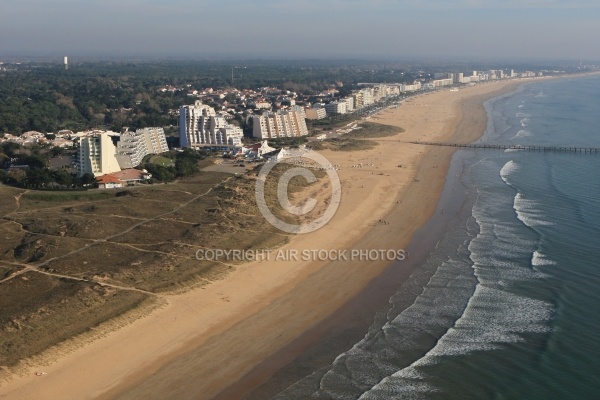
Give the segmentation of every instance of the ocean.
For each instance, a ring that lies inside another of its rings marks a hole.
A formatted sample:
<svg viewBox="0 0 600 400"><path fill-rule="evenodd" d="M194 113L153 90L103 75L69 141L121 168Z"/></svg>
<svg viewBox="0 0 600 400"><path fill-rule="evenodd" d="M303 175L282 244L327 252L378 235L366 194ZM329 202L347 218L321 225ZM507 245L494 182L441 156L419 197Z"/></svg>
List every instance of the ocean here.
<svg viewBox="0 0 600 400"><path fill-rule="evenodd" d="M600 196L600 154L543 151L467 149L455 152L438 213L446 214L445 228L436 246L406 282L399 286L385 308L376 313L366 335L328 365L300 378L271 399L362 399L366 400L417 399L591 399L600 397ZM538 81L522 86L517 92L487 101L488 127L480 143L573 147L600 147L600 77L585 77L566 80ZM441 210L448 198L461 199L455 209Z"/></svg>

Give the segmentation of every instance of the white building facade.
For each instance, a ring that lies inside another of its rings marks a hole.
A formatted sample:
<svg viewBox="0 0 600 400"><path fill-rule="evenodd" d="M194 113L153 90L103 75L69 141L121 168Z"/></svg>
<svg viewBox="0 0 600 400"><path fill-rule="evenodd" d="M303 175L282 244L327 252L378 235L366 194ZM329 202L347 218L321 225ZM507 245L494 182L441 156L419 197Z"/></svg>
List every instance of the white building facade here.
<svg viewBox="0 0 600 400"><path fill-rule="evenodd" d="M169 151L165 136L164 129L159 127L150 127L146 128L136 130L136 133L144 138L148 152L148 154L158 154L163 153Z"/></svg>
<svg viewBox="0 0 600 400"><path fill-rule="evenodd" d="M194 105L188 105L180 107L180 147L197 148L208 145L223 145L240 146L243 135L242 129L227 122L223 114L217 114L213 108L204 104L200 101L196 101Z"/></svg>
<svg viewBox="0 0 600 400"><path fill-rule="evenodd" d="M133 168L141 164L144 157L149 154L160 154L168 151L168 147L163 128L153 127L136 130L136 132L126 132L121 135L116 150L117 154L116 157L122 169Z"/></svg>
<svg viewBox="0 0 600 400"><path fill-rule="evenodd" d="M325 108L327 115L336 115L345 114L347 113L347 109L346 102L344 101L334 101L325 105Z"/></svg>
<svg viewBox="0 0 600 400"><path fill-rule="evenodd" d="M79 146L78 157L78 176L82 176L88 174L95 176L99 176L120 171L121 169L116 157L116 149L109 135L105 133L100 133L90 136L81 138Z"/></svg>
<svg viewBox="0 0 600 400"><path fill-rule="evenodd" d="M306 136L308 131L305 118L302 113L297 111L285 110L281 110L277 112L267 112L260 116L255 116L253 123L253 136L257 138L265 139L285 137L293 137Z"/></svg>
<svg viewBox="0 0 600 400"><path fill-rule="evenodd" d="M309 107L305 108L305 113L306 119L317 120L322 119L326 117L326 112L325 108L320 106L316 107L312 106L314 107Z"/></svg>

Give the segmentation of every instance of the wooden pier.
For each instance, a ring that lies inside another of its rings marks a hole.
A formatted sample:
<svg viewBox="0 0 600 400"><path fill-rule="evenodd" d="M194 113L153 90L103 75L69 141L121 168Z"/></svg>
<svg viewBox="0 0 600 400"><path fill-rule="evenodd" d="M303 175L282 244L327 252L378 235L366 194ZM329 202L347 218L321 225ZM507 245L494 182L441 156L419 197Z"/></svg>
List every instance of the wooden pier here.
<svg viewBox="0 0 600 400"><path fill-rule="evenodd" d="M478 143L462 144L443 142L432 142L412 141L407 143L422 145L464 148L485 149L494 149L505 150L509 149L514 150L520 150L536 152L562 152L571 153L592 154L596 154L600 153L600 147L570 147L548 146L524 145L493 144Z"/></svg>

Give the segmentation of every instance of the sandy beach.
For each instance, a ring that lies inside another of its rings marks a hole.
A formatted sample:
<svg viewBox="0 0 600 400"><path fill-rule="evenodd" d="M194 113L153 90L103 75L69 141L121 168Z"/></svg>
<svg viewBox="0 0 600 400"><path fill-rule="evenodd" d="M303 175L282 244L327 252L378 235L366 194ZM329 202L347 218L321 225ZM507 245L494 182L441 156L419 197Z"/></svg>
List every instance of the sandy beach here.
<svg viewBox="0 0 600 400"><path fill-rule="evenodd" d="M60 358L49 366L34 368L0 387L1 399L209 399L243 377L258 364L335 311L389 265L389 261L298 261L272 259L243 264L221 281L179 295L159 295L165 306ZM379 144L375 149L357 152L319 152L333 164L340 165L339 175L342 187L342 200L335 216L324 228L309 234L296 236L281 250L402 249L409 244L414 234L435 212L454 148L425 146L405 143L411 141L451 141L465 144L477 140L488 125L483 101L513 91L525 80L494 82L461 89L455 92L443 91L414 96L397 108L388 109L373 117L369 121L402 127L406 131L396 136L375 139ZM39 369L47 373L41 377L34 374ZM352 168L357 164L368 165L361 168Z"/></svg>

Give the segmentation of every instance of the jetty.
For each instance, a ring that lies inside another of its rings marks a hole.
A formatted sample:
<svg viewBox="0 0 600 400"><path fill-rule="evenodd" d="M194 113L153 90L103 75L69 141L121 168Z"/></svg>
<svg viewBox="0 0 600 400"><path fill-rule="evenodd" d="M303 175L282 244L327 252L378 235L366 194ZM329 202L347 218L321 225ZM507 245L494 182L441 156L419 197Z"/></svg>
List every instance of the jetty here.
<svg viewBox="0 0 600 400"><path fill-rule="evenodd" d="M420 145L454 147L461 148L486 149L511 150L520 150L538 152L562 152L571 153L592 154L596 154L600 153L600 147L572 147L550 146L502 144L476 143L466 144L443 142L409 141L408 143Z"/></svg>

